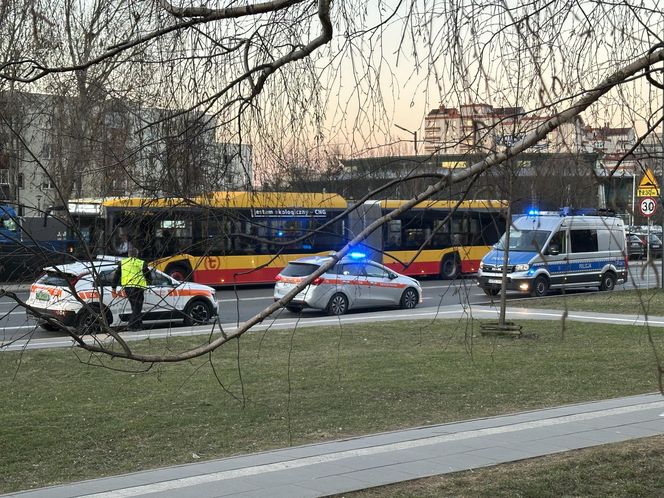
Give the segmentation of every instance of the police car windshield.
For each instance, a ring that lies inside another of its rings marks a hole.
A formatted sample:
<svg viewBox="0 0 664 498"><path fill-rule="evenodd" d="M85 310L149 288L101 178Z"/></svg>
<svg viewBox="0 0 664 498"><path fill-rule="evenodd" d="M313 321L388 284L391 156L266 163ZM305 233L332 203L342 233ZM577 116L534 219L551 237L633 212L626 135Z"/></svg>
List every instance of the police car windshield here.
<svg viewBox="0 0 664 498"><path fill-rule="evenodd" d="M510 231L509 251L528 252L541 251L545 244L551 233L550 231L540 230L520 230L513 227ZM506 235L505 233L494 247L499 250L503 250L505 246L505 241Z"/></svg>
<svg viewBox="0 0 664 498"><path fill-rule="evenodd" d="M289 263L281 272L281 276L298 277L304 277L309 275L319 268L319 265L304 263Z"/></svg>

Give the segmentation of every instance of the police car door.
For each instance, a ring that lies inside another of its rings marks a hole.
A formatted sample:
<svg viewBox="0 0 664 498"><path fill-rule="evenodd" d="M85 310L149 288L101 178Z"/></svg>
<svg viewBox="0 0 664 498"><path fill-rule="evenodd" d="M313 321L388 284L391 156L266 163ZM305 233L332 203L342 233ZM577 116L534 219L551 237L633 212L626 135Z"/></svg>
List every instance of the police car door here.
<svg viewBox="0 0 664 498"><path fill-rule="evenodd" d="M145 297L143 308L143 312L147 314L146 319L150 319L150 314L154 318L162 317L167 313L173 310L173 306L171 292L173 288L171 281L166 275L151 268L150 272L151 278L151 282L148 286L144 295Z"/></svg>
<svg viewBox="0 0 664 498"><path fill-rule="evenodd" d="M341 268L341 272L338 280L341 286L341 290L348 298L351 307L360 306L367 306L371 304L369 283L366 275L364 263L356 262L344 263Z"/></svg>
<svg viewBox="0 0 664 498"><path fill-rule="evenodd" d="M131 309L125 293L122 287L117 288L116 292L113 292L112 288L117 267L110 269L100 269L96 281L96 286L100 295L100 300L111 312L113 316L113 322L116 326L119 320L126 320L131 313Z"/></svg>
<svg viewBox="0 0 664 498"><path fill-rule="evenodd" d="M393 283L387 270L369 263L365 266L370 290L370 298L373 305L380 306L391 304L399 301L400 297L398 290Z"/></svg>

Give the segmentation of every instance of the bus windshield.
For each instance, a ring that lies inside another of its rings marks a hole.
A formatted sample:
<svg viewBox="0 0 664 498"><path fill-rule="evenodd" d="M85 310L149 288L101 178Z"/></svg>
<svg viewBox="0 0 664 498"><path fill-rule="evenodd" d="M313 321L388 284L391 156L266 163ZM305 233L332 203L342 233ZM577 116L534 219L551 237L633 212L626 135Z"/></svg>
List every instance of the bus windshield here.
<svg viewBox="0 0 664 498"><path fill-rule="evenodd" d="M513 227L510 231L509 251L526 252L541 251L545 244L551 233L550 231L542 230L520 230ZM500 240L495 244L494 248L504 251L506 234L503 234Z"/></svg>

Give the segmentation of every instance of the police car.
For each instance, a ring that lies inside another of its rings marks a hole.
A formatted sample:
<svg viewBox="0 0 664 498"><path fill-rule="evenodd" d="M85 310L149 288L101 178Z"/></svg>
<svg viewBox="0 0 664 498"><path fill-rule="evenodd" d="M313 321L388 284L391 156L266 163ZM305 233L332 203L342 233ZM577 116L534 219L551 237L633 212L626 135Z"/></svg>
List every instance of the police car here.
<svg viewBox="0 0 664 498"><path fill-rule="evenodd" d="M331 315L342 315L350 309L376 307L397 306L407 309L415 308L422 300L422 290L418 281L410 277L399 274L380 264L366 259L362 253L351 253L348 257L344 258L302 290L286 307L290 312L299 312L304 308L324 310ZM273 296L276 301L282 298L298 284L332 258L328 256L313 256L298 259L289 263L277 276Z"/></svg>
<svg viewBox="0 0 664 498"><path fill-rule="evenodd" d="M28 308L28 315L36 319L40 326L48 330L54 330L58 328L45 320L42 315L52 317L62 324L76 327L80 333L99 331L103 321L102 312L108 325L120 325L131 317L131 307L122 288L118 287L115 293L112 288L114 274L118 266L119 258L102 258L91 262L80 262L44 268L44 274L31 286L30 295L26 303L32 310ZM181 319L186 324L201 324L209 322L218 312L214 289L204 285L187 282L180 282L157 270L151 269L151 282L144 294L143 320L166 320Z"/></svg>

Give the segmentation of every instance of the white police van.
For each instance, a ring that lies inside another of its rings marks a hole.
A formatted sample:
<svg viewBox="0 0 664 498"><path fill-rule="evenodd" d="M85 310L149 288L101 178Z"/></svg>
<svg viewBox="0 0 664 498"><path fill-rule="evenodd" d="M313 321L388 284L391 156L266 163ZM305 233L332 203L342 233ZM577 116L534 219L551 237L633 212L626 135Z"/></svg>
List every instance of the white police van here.
<svg viewBox="0 0 664 498"><path fill-rule="evenodd" d="M627 259L625 249L625 234L623 221L616 216L594 215L603 213L597 210L573 211L565 209L560 212L531 212L514 220L510 232L507 277L507 289L527 293L533 296L545 296L549 289L562 288L597 287L601 290L612 290L617 283L625 283L627 276ZM498 294L502 285L502 270L506 235L482 259L477 276L478 284L488 296Z"/></svg>

